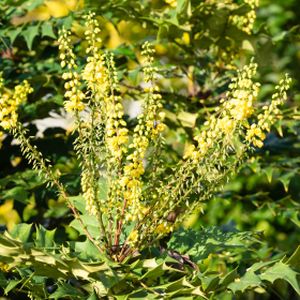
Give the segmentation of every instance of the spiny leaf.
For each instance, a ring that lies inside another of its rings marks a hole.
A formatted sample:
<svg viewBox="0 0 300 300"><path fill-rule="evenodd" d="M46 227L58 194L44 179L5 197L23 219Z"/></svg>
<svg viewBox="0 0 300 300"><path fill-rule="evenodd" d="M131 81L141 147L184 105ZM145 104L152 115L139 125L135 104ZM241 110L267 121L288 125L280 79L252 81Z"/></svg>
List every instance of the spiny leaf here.
<svg viewBox="0 0 300 300"><path fill-rule="evenodd" d="M10 233L12 237L25 243L28 241L30 234L32 225L31 224L27 224L23 223L22 224L18 224L14 226L14 227Z"/></svg>
<svg viewBox="0 0 300 300"><path fill-rule="evenodd" d="M299 278L298 279L299 273L295 272L290 266L280 261L273 266L267 269L265 272L260 275L261 280L265 280L270 282L274 284L275 280L281 279L286 281L292 286L300 297L300 293Z"/></svg>
<svg viewBox="0 0 300 300"><path fill-rule="evenodd" d="M53 28L51 24L52 23L46 22L44 22L41 28L42 32L42 37L47 36L55 39L56 37L55 33L53 32Z"/></svg>
<svg viewBox="0 0 300 300"><path fill-rule="evenodd" d="M10 280L8 284L4 290L4 294L6 295L11 291L19 284L24 280L22 279L20 280Z"/></svg>
<svg viewBox="0 0 300 300"><path fill-rule="evenodd" d="M54 238L54 234L55 236L56 229L49 231L51 230L46 230L45 228L41 226L37 226L36 229L36 233L35 244L37 247L41 247L45 248L52 247L55 245Z"/></svg>
<svg viewBox="0 0 300 300"><path fill-rule="evenodd" d="M259 276L255 274L253 270L249 270L251 271L247 271L243 277L237 279L228 286L228 287L234 294L239 291L243 293L245 290L251 287L251 288L258 287L261 285L261 280Z"/></svg>
<svg viewBox="0 0 300 300"><path fill-rule="evenodd" d="M254 234L249 232L240 232L236 231L228 232L224 231L220 228L216 227L207 227L209 228L204 228L200 231L179 229L173 234L168 244L169 248L175 249L181 253L189 254L195 261L208 257L210 253L214 253L217 251L228 250L229 248L236 249L243 249L247 248L252 244L259 242L254 236Z"/></svg>
<svg viewBox="0 0 300 300"><path fill-rule="evenodd" d="M86 241L82 242L71 242L70 244L74 249L74 251L78 253L78 257L84 260L93 259L93 260L102 258L101 257L101 256L98 249L96 248L94 244L92 244L90 240L87 239Z"/></svg>
<svg viewBox="0 0 300 300"><path fill-rule="evenodd" d="M20 27L17 27L12 30L10 30L6 32L6 36L8 36L10 40L12 46L15 40L22 30L22 26L18 26Z"/></svg>
<svg viewBox="0 0 300 300"><path fill-rule="evenodd" d="M39 31L39 23L38 25L30 26L25 30L22 32L22 36L23 36L26 42L28 49L30 50L32 49L32 45L35 38L38 35Z"/></svg>

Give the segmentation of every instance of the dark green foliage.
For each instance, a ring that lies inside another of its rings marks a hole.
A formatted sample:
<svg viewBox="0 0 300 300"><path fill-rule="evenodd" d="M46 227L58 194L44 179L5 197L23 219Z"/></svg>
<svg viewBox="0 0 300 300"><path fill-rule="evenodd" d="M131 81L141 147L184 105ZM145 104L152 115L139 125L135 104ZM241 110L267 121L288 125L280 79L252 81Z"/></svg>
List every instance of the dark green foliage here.
<svg viewBox="0 0 300 300"><path fill-rule="evenodd" d="M197 232L192 230L176 233L170 241L168 249L146 251L142 254L138 253L135 258L128 259L122 264L114 263L99 254L89 241L65 243L61 245L55 242L55 232L46 230L40 226L31 232L31 226L26 224L20 224L13 232L4 234L0 239L0 259L10 268L17 265L16 269L0 273L0 284L6 294L13 290L23 289L29 291L38 299L59 299L63 298L84 299L89 296L98 299L107 295L119 299L145 298L150 299L179 299L183 297L187 299L221 299L226 294L246 295L246 290L260 287L272 293L271 285L274 281L283 280L290 284L300 296L299 279L299 249L289 258L273 258L266 261L261 260L253 264L257 259L252 257L259 240L248 232L224 231L217 228L208 228ZM192 262L193 258L204 260L214 255L214 266L221 262L221 257L229 251L234 251L238 249L239 260L231 261L229 255L221 275L213 266L200 265L200 271L197 265ZM240 257L248 257L247 263ZM54 287L48 282L55 282ZM245 268L251 263L251 268ZM176 252L171 248L176 247Z"/></svg>

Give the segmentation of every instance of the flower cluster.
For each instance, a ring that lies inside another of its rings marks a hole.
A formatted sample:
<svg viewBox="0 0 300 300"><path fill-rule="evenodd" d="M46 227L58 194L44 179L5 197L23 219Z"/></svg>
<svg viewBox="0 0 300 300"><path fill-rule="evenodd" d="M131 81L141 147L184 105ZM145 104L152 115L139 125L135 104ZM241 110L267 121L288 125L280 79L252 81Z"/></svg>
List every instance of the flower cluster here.
<svg viewBox="0 0 300 300"><path fill-rule="evenodd" d="M286 101L287 97L287 91L291 84L291 77L290 79L287 74L286 77L280 81L278 85L275 88L276 92L272 95L272 99L271 104L267 106L267 105L263 107L263 113L259 114L257 123L253 123L247 131L246 137L246 141L250 142L255 146L259 148L263 146L263 141L265 138L267 133L270 131L271 127L280 116L280 111L278 107Z"/></svg>
<svg viewBox="0 0 300 300"><path fill-rule="evenodd" d="M244 3L249 5L251 10L244 15L240 16L236 15L232 16L231 20L233 24L234 24L240 29L244 31L245 33L250 34L251 34L255 20L256 20L256 9L259 5L259 0L244 0Z"/></svg>
<svg viewBox="0 0 300 300"><path fill-rule="evenodd" d="M107 81L107 71L105 65L104 59L104 55L100 51L101 39L99 36L100 30L98 21L95 17L95 13L89 13L86 17L85 27L86 27L85 35L88 46L86 50L86 54L89 55L87 59L87 63L82 73L82 77L86 82L88 87L95 95L99 96L103 96L108 88Z"/></svg>
<svg viewBox="0 0 300 300"><path fill-rule="evenodd" d="M153 65L153 55L154 51L149 42L144 42L142 54L145 58L144 71L144 76L146 97L144 106L143 113L138 116L138 123L134 130L133 141L128 147L134 151L127 157L128 163L124 169L124 176L121 182L125 188L124 197L126 198L130 208L125 218L133 220L141 219L147 211L147 208L141 204L142 182L140 179L145 170L143 161L150 142L155 140L160 133L165 129L165 125L163 123L164 113L161 111L162 105L160 101L161 97L158 86L154 84L156 68Z"/></svg>
<svg viewBox="0 0 300 300"><path fill-rule="evenodd" d="M264 140L266 136L262 129L257 126L257 124L253 123L249 129L247 131L246 140L253 144L256 147L261 148L263 145L263 140Z"/></svg>
<svg viewBox="0 0 300 300"><path fill-rule="evenodd" d="M22 84L16 86L12 94L8 92L3 91L3 79L1 79L1 84L2 88L1 89L2 91L0 97L0 125L4 130L8 130L13 129L16 125L18 118L17 110L20 105L26 102L29 94L33 92L33 90L26 79Z"/></svg>
<svg viewBox="0 0 300 300"><path fill-rule="evenodd" d="M252 63L248 66L245 66L242 71L238 71L238 76L232 80L232 82L229 86L230 91L227 94L228 101L224 101L224 108L234 120L242 121L248 118L252 115L254 110L253 105L258 95L260 84L252 81L252 79L256 73L257 68L257 64Z"/></svg>
<svg viewBox="0 0 300 300"><path fill-rule="evenodd" d="M94 182L91 177L91 175L88 169L83 169L81 175L81 185L83 196L86 202L86 208L90 215L96 216L98 212L97 209L98 209L96 204L98 200L96 194L95 196L94 187Z"/></svg>
<svg viewBox="0 0 300 300"><path fill-rule="evenodd" d="M82 171L81 176L82 193L85 200L87 213L95 216L99 226L97 233L90 234L89 227L70 200L56 173L26 136L26 131L17 120L17 106L25 101L32 90L27 81L17 86L12 94L4 91L1 78L0 83L1 96L0 101L0 125L5 129L9 129L20 142L23 155L29 160L50 185L56 186L60 195L67 203L88 238L100 252L106 252L114 259L121 261L136 250L152 243L174 230L187 214L199 207L200 202L208 200L228 180L232 173L236 172L253 146L262 147L265 138L271 127L280 116L279 106L286 100L290 81L288 76L278 84L270 105L263 107L262 113L258 114L254 104L258 96L259 84L254 81L257 65L252 62L241 70L229 85L228 92L220 104L194 135L195 144L188 147L183 159L171 166L160 163L159 157L163 150L163 132L166 127L162 110L162 99L159 88L156 82L158 69L154 65L154 51L149 42L144 43L142 51L144 76L141 85L145 92L138 95L143 99L143 109L133 130L127 129L122 102L122 91L119 87L117 68L111 53L102 53L100 48L99 25L94 13L90 13L85 20L85 37L88 45L86 51L87 58L85 66L79 71L75 61L76 57L72 50L70 33L63 29L59 41L61 65L68 70L62 75L65 80L66 97L65 108L74 113L76 123L74 147ZM105 191L100 190L100 181ZM86 108L85 114L78 113Z"/></svg>
<svg viewBox="0 0 300 300"><path fill-rule="evenodd" d="M122 159L122 155L128 151L126 145L128 141L128 131L126 122L123 118L124 114L124 110L121 101L121 97L117 95L120 91L119 92L117 73L112 53L106 55L107 72L107 76L110 89L110 95L107 97L105 97L106 108L105 109L107 118L106 121L106 127L105 131L106 135L106 140L107 144L110 154L113 159L118 161Z"/></svg>
<svg viewBox="0 0 300 300"><path fill-rule="evenodd" d="M222 105L215 110L218 115L212 115L204 124L205 128L193 138L197 141L198 146L190 146L185 154L184 159L191 158L191 161L195 164L199 163L199 160L206 156L208 151L217 144L220 139L230 144L234 133L242 126L247 124L246 120L254 113L254 103L257 97L259 89L259 83L253 82L253 78L256 73L257 65L252 63L247 65L240 71L238 71L237 77L233 78L226 95L226 99L221 100Z"/></svg>
<svg viewBox="0 0 300 300"><path fill-rule="evenodd" d="M104 238L113 256L121 260L125 253L152 241L172 231L187 213L198 207L199 202L194 199L208 200L239 166L248 151L253 146L261 147L266 134L280 113L277 108L285 99L289 80L281 82L270 106L266 107L256 123L252 122L257 113L255 107L260 85L254 81L257 65L252 62L243 68L231 82L225 97L203 125L194 135L195 144L188 147L183 159L171 170L159 165L159 159L155 160L163 150L163 132L166 127L162 110L162 99L159 88L156 83L157 73L153 58L154 50L148 41L144 44L142 50L144 75L142 84L143 90L143 109L132 132L127 129L122 102L122 92L119 86L117 69L112 54L100 50L99 25L94 13L90 13L86 18L87 61L81 73L76 72L75 56L71 52L69 34L64 33L65 37L61 43L63 57L71 75L63 75L71 79L79 78L74 84L81 94L81 85L85 88L84 100L87 107L84 122L80 113L76 114L78 137L75 143L75 150L81 161L82 173L82 190L88 212L97 216ZM103 194L99 192L99 179L104 179L107 192ZM124 230L125 226L132 229L129 233ZM114 249L120 249L117 255ZM72 111L78 112L79 108Z"/></svg>
<svg viewBox="0 0 300 300"><path fill-rule="evenodd" d="M206 15L214 15L219 9L223 10L225 5L229 10L229 16L228 23L239 29L247 34L251 35L256 17L256 9L258 8L259 2L258 0L243 0L239 1L229 0L224 1L214 0L208 0L202 2L199 6L199 10L203 12ZM213 43L210 47L210 52L214 55L212 56L218 58L213 60L211 64L209 64L212 69L218 68L230 70L236 70L238 65L234 62L238 57L241 47L237 47L237 41L232 41L225 46L221 43ZM209 38L210 36L210 31L206 30L203 35ZM241 13L240 7L242 7L247 9L247 5L249 10Z"/></svg>
<svg viewBox="0 0 300 300"><path fill-rule="evenodd" d="M124 110L121 101L120 91L118 81L118 75L113 57L114 54L106 53L105 58L106 58L107 74L108 83L109 87L107 96L104 97L105 111L105 142L107 155L106 162L108 173L110 173L109 179L109 189L108 198L106 202L106 206L109 211L115 209L117 213L121 214L122 219L122 205L124 215L125 204L123 198L123 189L121 183L123 171L123 163L125 159L125 156L128 150L127 145L129 139L127 125L126 121L123 119L124 115Z"/></svg>
<svg viewBox="0 0 300 300"><path fill-rule="evenodd" d="M86 107L82 101L86 98L84 94L81 90L80 85L81 87L79 74L76 72L77 66L75 59L75 55L71 47L71 43L70 32L64 29L60 30L60 36L58 40L60 53L61 64L62 68L67 67L67 71L63 73L63 79L67 81L64 86L66 91L64 96L68 99L65 103L65 109L70 112L73 111L81 111Z"/></svg>

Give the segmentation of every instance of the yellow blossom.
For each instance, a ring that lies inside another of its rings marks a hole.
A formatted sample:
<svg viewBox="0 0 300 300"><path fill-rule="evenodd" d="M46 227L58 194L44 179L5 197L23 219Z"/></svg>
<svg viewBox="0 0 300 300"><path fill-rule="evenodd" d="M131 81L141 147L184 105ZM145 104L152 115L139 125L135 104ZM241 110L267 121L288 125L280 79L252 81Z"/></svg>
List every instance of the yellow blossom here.
<svg viewBox="0 0 300 300"><path fill-rule="evenodd" d="M145 157L147 149L151 142L156 140L159 135L164 131L166 126L163 122L166 113L161 112L162 105L160 101L161 97L158 86L155 83L155 75L156 69L153 65L153 55L154 51L149 42L146 42L143 46L142 54L145 58L144 67L144 80L146 84L145 92L147 93L146 96L145 103L142 114L138 118L138 123L134 130L133 140L129 147L133 151L127 157L128 163L124 168L124 177L127 178L124 195L128 198L130 204L130 208L127 214L134 219L143 217L141 206L142 182L140 178L145 172L143 161Z"/></svg>
<svg viewBox="0 0 300 300"><path fill-rule="evenodd" d="M174 226L166 222L164 222L160 224L156 227L155 232L155 233L160 234L166 234L173 231L174 230Z"/></svg>
<svg viewBox="0 0 300 300"><path fill-rule="evenodd" d="M195 145L191 144L190 144L186 145L186 146L184 150L184 154L183 159L186 159L192 156L196 148Z"/></svg>
<svg viewBox="0 0 300 300"><path fill-rule="evenodd" d="M249 130L248 128L245 139L251 143L255 146L261 148L263 145L263 140L264 140L266 136L264 132L259 128L258 128L256 124L252 124L250 128Z"/></svg>
<svg viewBox="0 0 300 300"><path fill-rule="evenodd" d="M229 116L225 116L224 118L218 120L217 126L219 127L221 131L225 133L226 135L230 135L234 129L235 125L235 124L234 120L229 118Z"/></svg>
<svg viewBox="0 0 300 300"><path fill-rule="evenodd" d="M138 231L136 230L132 230L127 239L128 244L133 245L138 241Z"/></svg>
<svg viewBox="0 0 300 300"><path fill-rule="evenodd" d="M283 104L283 102L287 99L287 95L286 91L288 90L291 83L291 79L286 74L286 77L280 81L278 85L275 88L276 92L272 96L272 100L270 106L264 106L263 109L264 112L258 115L258 122L251 125L250 129L247 130L245 140L257 147L261 148L263 145L263 141L266 137L266 133L270 131L271 127L274 123L280 116L278 116L279 112L278 106Z"/></svg>
<svg viewBox="0 0 300 300"><path fill-rule="evenodd" d="M0 96L0 125L3 129L7 130L11 129L15 127L17 123L18 117L17 111L19 106L27 101L28 95L34 91L26 80L21 84L16 86L13 92L14 93L2 92Z"/></svg>
<svg viewBox="0 0 300 300"><path fill-rule="evenodd" d="M166 3L172 7L176 7L177 5L177 0L165 0L165 4Z"/></svg>
<svg viewBox="0 0 300 300"><path fill-rule="evenodd" d="M256 9L259 5L259 1L257 0L244 0L244 3L249 5L251 10L244 15L235 15L230 18L231 22L235 25L241 30L248 34L251 34L255 20L256 20Z"/></svg>
<svg viewBox="0 0 300 300"><path fill-rule="evenodd" d="M67 67L68 71L62 74L62 78L67 81L64 85L66 91L64 96L68 99L64 104L66 111L71 112L82 111L85 107L83 101L85 97L84 93L80 89L81 84L80 82L78 73L75 70L77 69L77 65L75 61L75 55L72 49L71 45L70 32L63 29L60 32L60 36L58 41L59 45L61 64L61 68Z"/></svg>

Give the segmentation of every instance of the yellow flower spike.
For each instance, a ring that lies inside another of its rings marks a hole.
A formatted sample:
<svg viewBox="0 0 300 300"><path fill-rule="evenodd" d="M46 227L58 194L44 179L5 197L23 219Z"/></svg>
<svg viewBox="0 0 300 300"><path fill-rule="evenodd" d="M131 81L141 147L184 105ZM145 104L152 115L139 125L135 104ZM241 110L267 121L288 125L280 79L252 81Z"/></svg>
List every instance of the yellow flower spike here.
<svg viewBox="0 0 300 300"><path fill-rule="evenodd" d="M142 188L143 184L140 178L145 173L143 162L148 148L151 143L157 140L158 136L164 131L166 126L163 122L165 115L161 110L162 106L160 102L161 98L158 87L155 83L156 75L155 76L156 69L153 65L154 57L153 59L154 50L148 41L142 47L142 54L144 57L144 79L146 87L144 89L146 94L146 98L142 114L138 116L138 123L134 130L133 140L129 148L133 150L131 154L127 156L128 164L124 169L124 176L131 179L127 185L125 189L127 197L131 199L131 205L129 215L136 219L141 219L143 218L141 198ZM134 182L134 189L132 186L131 180Z"/></svg>
<svg viewBox="0 0 300 300"><path fill-rule="evenodd" d="M18 116L17 111L19 106L27 101L28 95L33 92L32 88L29 84L27 80L24 80L21 84L16 86L12 95L2 91L0 95L0 125L4 130L8 130L13 129L16 125L18 120ZM3 87L3 79L1 79L2 83L0 83L0 91Z"/></svg>
<svg viewBox="0 0 300 300"><path fill-rule="evenodd" d="M78 79L78 74L75 70L77 69L77 65L75 61L75 55L72 49L71 45L70 32L63 29L59 31L59 35L60 35L58 40L59 44L60 55L59 56L61 60L61 67L63 68L67 67L68 71L63 73L62 78L66 81L64 85L66 91L64 96L68 99L64 103L66 111L71 112L78 112L84 110L85 106L82 101L86 98L84 94L80 89L80 82Z"/></svg>
<svg viewBox="0 0 300 300"><path fill-rule="evenodd" d="M286 77L278 83L280 84L275 87L276 92L272 96L272 100L270 106L263 106L263 113L257 116L258 122L251 125L250 129L247 130L245 140L257 147L261 148L263 145L263 141L266 137L266 133L270 131L271 127L280 116L278 116L279 111L278 106L283 104L287 97L287 93L286 93L290 86L291 80L287 74Z"/></svg>

